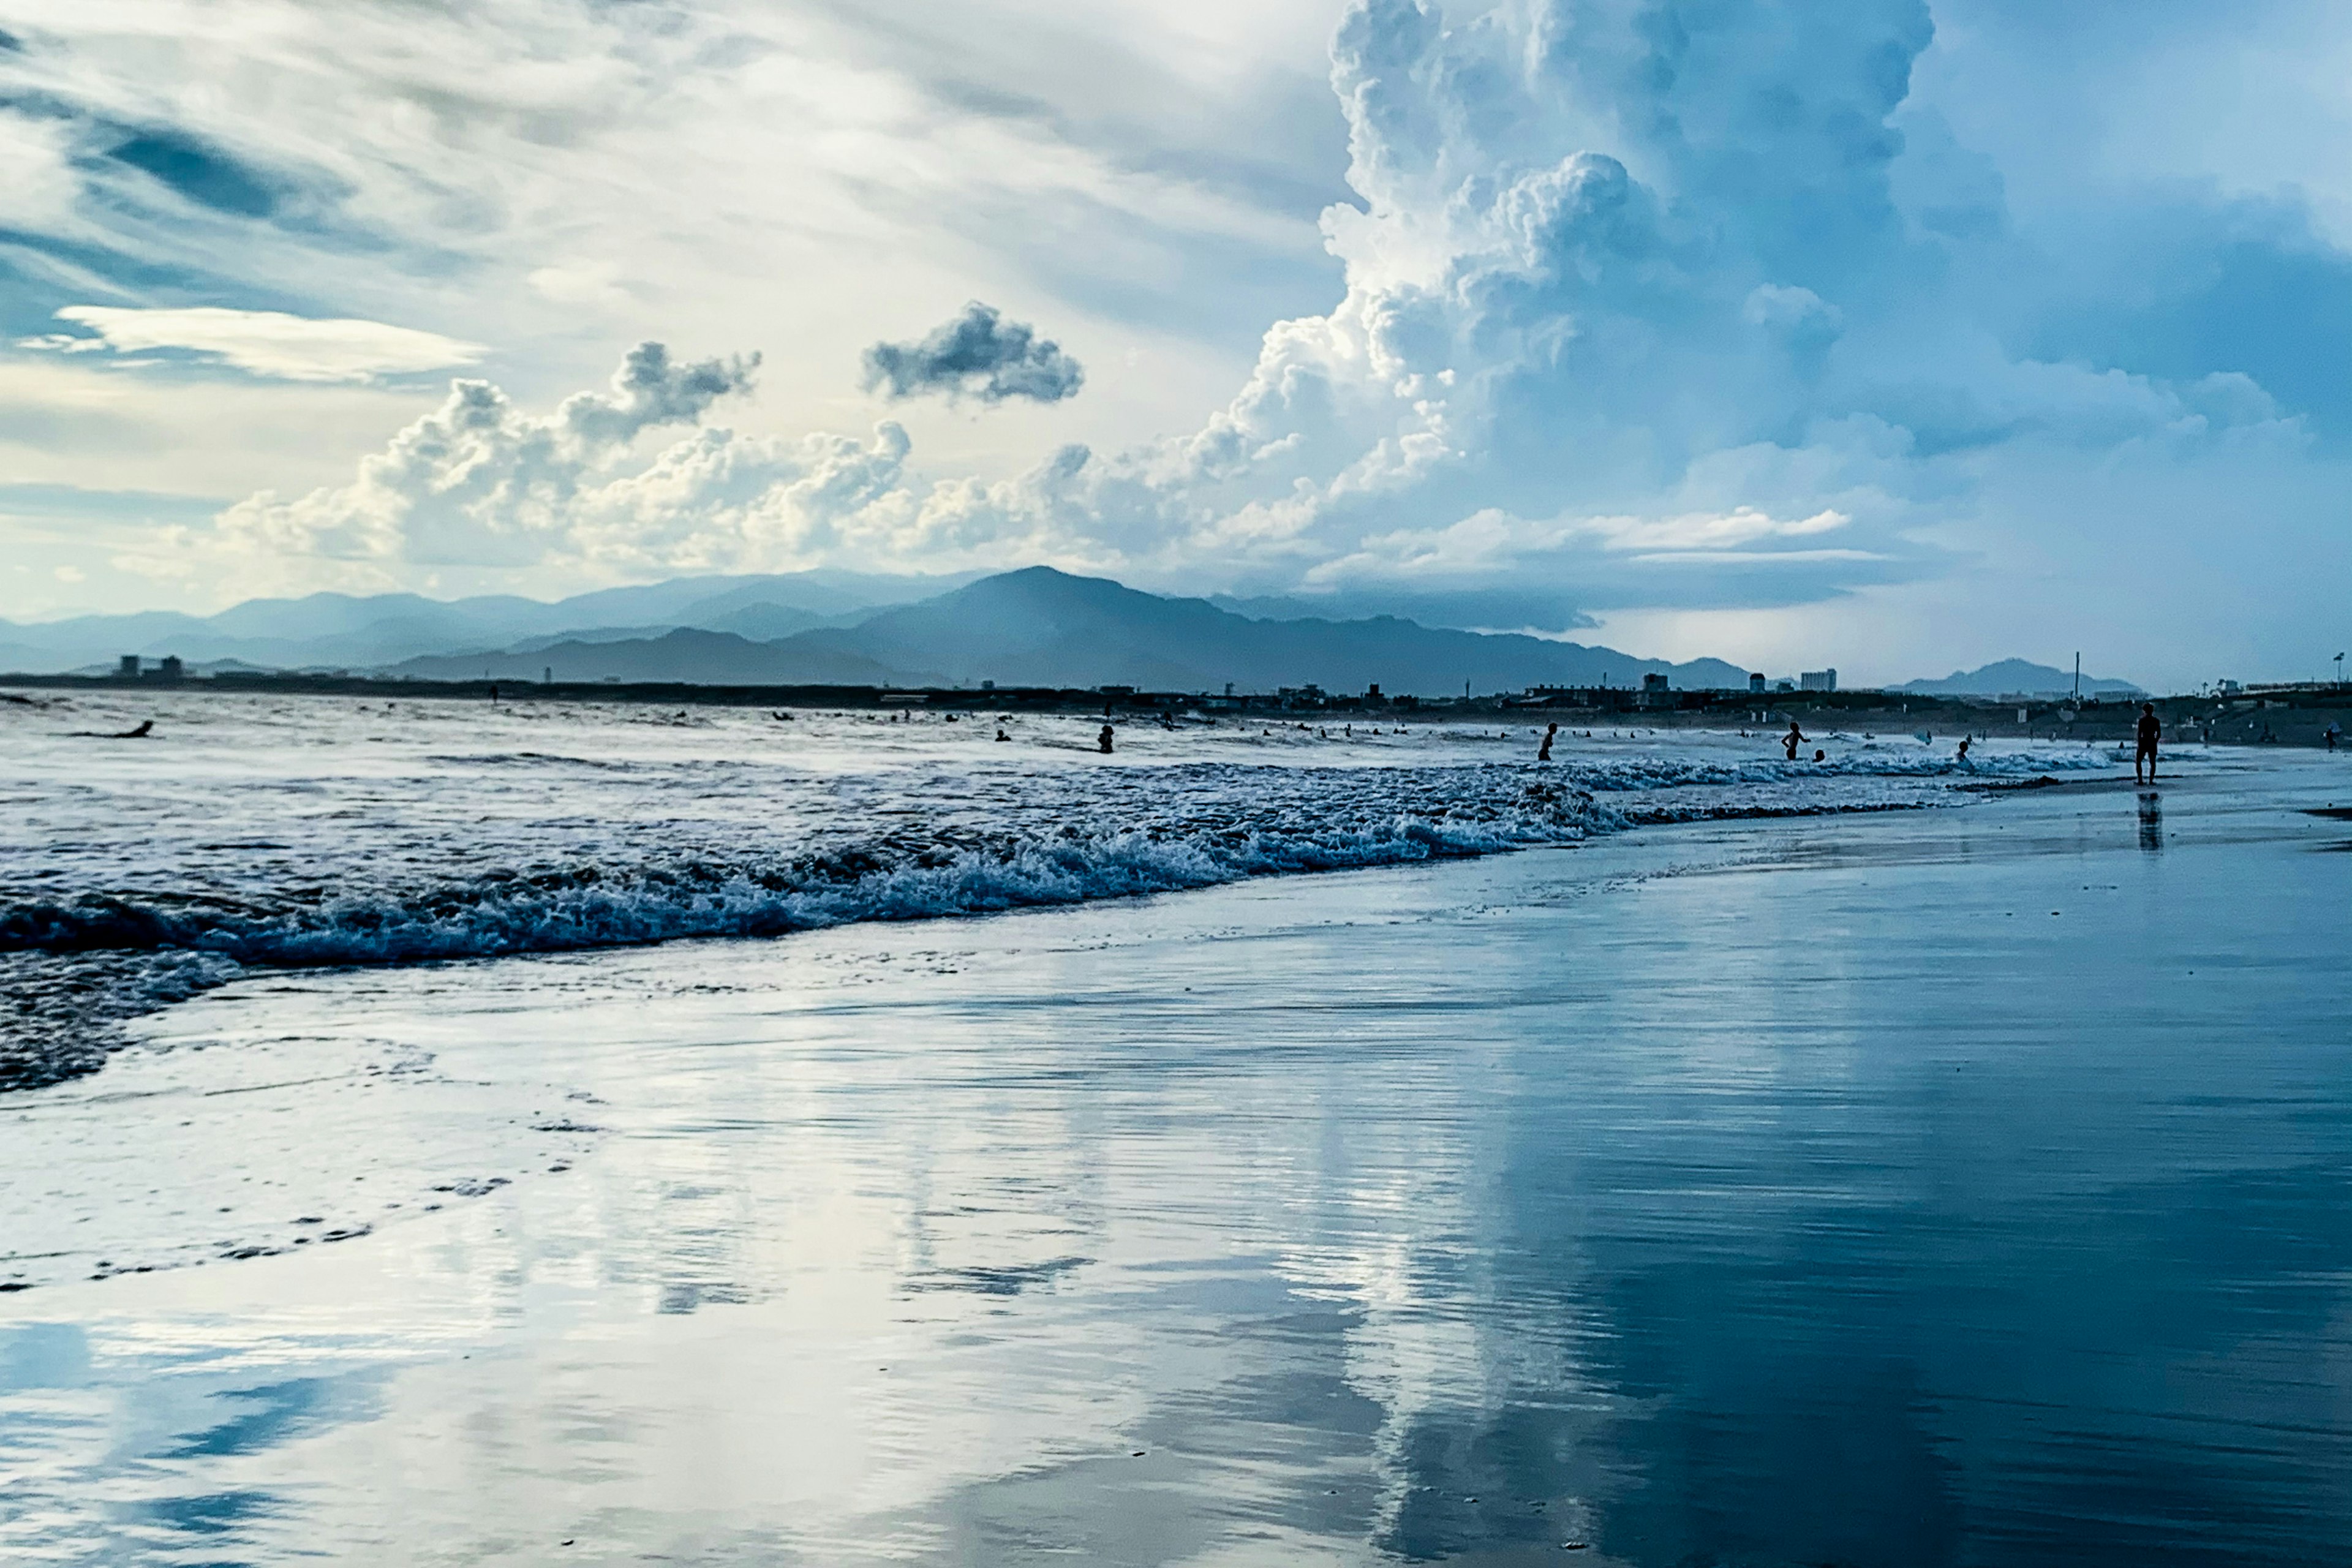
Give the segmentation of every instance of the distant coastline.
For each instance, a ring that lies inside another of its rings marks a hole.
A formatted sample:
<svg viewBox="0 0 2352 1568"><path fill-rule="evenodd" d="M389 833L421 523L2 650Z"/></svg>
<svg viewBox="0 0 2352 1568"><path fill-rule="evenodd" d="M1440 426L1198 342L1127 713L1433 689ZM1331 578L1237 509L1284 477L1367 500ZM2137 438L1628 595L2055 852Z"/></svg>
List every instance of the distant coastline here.
<svg viewBox="0 0 2352 1568"><path fill-rule="evenodd" d="M1832 691L1580 688L1433 698L1326 692L1306 686L1260 693L1142 690L1128 687L893 686L694 682L450 680L313 674L241 672L163 679L82 675L0 673L0 690L47 690L87 695L256 694L443 701L599 703L752 708L779 710L915 710L942 713L1098 713L1119 721L1373 716L1394 721L1543 720L1572 728L1594 725L1730 730L1799 723L1898 736L1918 732L2106 743L2128 740L2142 700L2152 701L2173 743L2319 745L2330 722L2352 731L2352 689L2317 684L2256 687L2221 697L2189 694L2145 698L1978 697L1860 689Z"/></svg>

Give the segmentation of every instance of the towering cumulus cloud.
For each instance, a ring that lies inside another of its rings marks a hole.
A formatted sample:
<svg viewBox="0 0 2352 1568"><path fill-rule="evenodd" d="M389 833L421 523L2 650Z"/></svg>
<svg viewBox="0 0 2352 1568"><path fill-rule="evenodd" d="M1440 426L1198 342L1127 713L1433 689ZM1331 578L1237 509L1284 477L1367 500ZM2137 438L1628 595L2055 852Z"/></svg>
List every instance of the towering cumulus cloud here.
<svg viewBox="0 0 2352 1568"><path fill-rule="evenodd" d="M2152 279L2204 277L2185 219L2164 258L2053 243L2012 216L2000 174L1914 95L1914 68L1937 32L1925 0L1527 0L1497 7L1358 0L1337 27L1330 79L1347 124L1353 197L1321 218L1345 290L1328 313L1274 323L1244 386L1197 429L1116 454L1067 446L1008 480L919 475L902 428L780 444L708 428L635 466L621 430L693 422L743 381L742 365L674 366L646 348L614 387L535 422L473 382L338 490L236 508L225 526L274 544L392 560L585 558L651 567L1057 562L1248 591L1336 587L1470 597L1507 584L1573 609L1768 608L1973 569L2001 528L2055 580L2110 556L2147 509L2205 503L2249 468L2305 461L2313 429L2231 361L2227 333L2206 332L2151 370L2081 338L2089 299L2147 299ZM867 384L888 395L1059 401L1078 389L1080 368L1052 343L981 304L924 338L868 352ZM2094 481L2114 504L2084 509Z"/></svg>
<svg viewBox="0 0 2352 1568"><path fill-rule="evenodd" d="M223 514L219 526L232 539L278 552L357 561L458 562L479 564L522 563L572 549L614 500L613 473L639 435L651 427L698 423L715 401L748 387L758 357L677 365L660 343L646 342L629 353L605 392L575 394L547 418L524 416L490 383L457 380L442 407L400 432L384 452L363 459L352 484L283 501L265 491Z"/></svg>
<svg viewBox="0 0 2352 1568"><path fill-rule="evenodd" d="M991 404L1015 397L1050 404L1076 395L1084 383L1083 368L1054 342L1037 338L1029 324L1004 321L997 309L974 300L957 317L914 342L877 342L864 353L866 389L883 389L894 399L937 393L952 398L968 395Z"/></svg>

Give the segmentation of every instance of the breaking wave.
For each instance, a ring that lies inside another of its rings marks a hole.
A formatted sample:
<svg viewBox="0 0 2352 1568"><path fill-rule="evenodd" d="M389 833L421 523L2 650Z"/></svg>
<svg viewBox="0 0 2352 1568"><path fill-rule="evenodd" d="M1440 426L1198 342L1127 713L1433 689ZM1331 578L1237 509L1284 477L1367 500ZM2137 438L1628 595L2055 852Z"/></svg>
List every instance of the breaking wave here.
<svg viewBox="0 0 2352 1568"><path fill-rule="evenodd" d="M1176 891L1257 877L1384 866L1560 844L1649 823L1905 808L1948 800L1955 773L1995 777L2107 765L2088 753L2011 754L1958 769L1948 758L1864 752L1825 764L1623 755L1539 770L1516 765L1330 767L1195 764L1074 777L1032 773L840 782L823 813L803 815L772 832L717 835L674 825L559 846L525 836L310 850L263 863L252 851L289 849L280 842L206 845L232 858L178 887L65 889L0 901L0 971L16 1014L0 1049L0 1089L46 1082L94 1068L106 1053L106 1027L257 969L375 965L650 944L688 938L759 937L865 921L909 921ZM473 763L477 765L612 767L530 752ZM481 868L455 876L447 868L471 858Z"/></svg>

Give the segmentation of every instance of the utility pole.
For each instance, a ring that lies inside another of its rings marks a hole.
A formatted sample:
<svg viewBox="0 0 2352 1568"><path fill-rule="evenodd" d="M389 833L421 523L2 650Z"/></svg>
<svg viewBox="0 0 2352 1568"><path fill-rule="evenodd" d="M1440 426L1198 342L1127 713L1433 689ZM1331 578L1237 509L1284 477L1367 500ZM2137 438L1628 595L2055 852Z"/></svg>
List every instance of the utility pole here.
<svg viewBox="0 0 2352 1568"><path fill-rule="evenodd" d="M2081 681L2080 654L2078 650L2074 656L2074 668L2073 692L2073 700L2079 704Z"/></svg>

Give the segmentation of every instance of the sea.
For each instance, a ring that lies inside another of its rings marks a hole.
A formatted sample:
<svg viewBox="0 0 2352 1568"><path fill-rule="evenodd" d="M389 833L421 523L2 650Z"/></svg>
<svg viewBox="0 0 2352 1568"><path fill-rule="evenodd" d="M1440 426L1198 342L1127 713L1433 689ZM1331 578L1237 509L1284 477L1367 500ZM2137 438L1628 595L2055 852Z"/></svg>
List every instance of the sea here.
<svg viewBox="0 0 2352 1568"><path fill-rule="evenodd" d="M2352 1035L2344 998L2352 763L2315 751L2186 747L2144 788L2105 747L1825 729L1792 763L1767 724L1706 731L1577 723L1538 762L1540 720L1246 714L1103 725L1100 714L876 712L124 690L1 702L0 945L12 1086L0 1094L0 1562L52 1564L1186 1564L2033 1565L2341 1562L2352 1533Z"/></svg>

